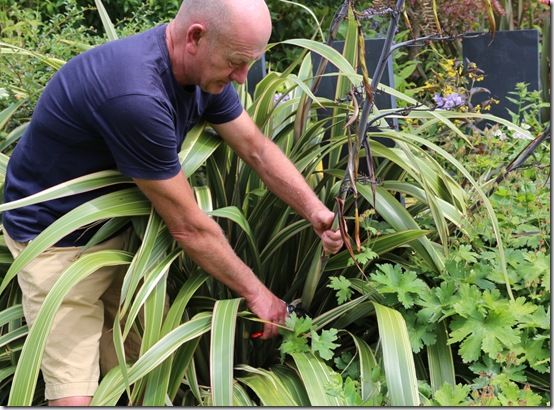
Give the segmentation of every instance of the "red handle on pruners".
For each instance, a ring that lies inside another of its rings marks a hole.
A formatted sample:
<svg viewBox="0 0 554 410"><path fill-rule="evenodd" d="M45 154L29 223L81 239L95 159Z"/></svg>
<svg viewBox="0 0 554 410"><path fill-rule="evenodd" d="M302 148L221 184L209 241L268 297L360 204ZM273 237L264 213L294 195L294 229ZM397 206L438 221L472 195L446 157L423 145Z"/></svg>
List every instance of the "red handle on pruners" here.
<svg viewBox="0 0 554 410"><path fill-rule="evenodd" d="M250 339L256 339L260 338L263 334L263 332L259 331L255 332L253 332L250 337L252 338Z"/></svg>

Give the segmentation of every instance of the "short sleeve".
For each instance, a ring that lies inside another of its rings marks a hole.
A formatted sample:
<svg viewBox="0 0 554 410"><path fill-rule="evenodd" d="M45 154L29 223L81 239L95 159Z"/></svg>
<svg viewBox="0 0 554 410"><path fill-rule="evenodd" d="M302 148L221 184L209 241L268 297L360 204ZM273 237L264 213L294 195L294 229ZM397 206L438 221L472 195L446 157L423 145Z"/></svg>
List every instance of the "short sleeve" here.
<svg viewBox="0 0 554 410"><path fill-rule="evenodd" d="M159 180L174 177L181 169L178 154L177 139L171 109L154 97L143 95L126 95L111 99L105 103L95 111L94 115L98 129L112 154L119 171L126 176L138 178Z"/></svg>
<svg viewBox="0 0 554 410"><path fill-rule="evenodd" d="M215 124L222 124L234 120L242 113L243 109L238 94L230 82L220 94L210 95L210 101L204 113L204 118L209 122Z"/></svg>

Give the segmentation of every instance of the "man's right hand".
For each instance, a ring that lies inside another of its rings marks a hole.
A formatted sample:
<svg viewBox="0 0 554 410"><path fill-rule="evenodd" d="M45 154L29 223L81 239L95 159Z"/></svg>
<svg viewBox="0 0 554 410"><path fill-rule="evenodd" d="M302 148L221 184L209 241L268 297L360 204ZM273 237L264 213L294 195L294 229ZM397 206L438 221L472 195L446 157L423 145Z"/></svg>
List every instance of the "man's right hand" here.
<svg viewBox="0 0 554 410"><path fill-rule="evenodd" d="M268 289L262 285L259 291L249 297L246 297L246 301L249 308L253 313L261 319L272 323L264 323L263 333L260 339L265 340L272 338L278 335L278 327L274 324L284 324L287 314L287 303L277 297Z"/></svg>

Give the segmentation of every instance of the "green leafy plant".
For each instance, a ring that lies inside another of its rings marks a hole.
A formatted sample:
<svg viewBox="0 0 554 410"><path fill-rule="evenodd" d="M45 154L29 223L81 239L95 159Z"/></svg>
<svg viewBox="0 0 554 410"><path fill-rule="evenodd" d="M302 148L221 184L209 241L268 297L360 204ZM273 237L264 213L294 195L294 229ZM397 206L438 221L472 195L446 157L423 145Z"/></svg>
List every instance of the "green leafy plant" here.
<svg viewBox="0 0 554 410"><path fill-rule="evenodd" d="M338 277L334 276L330 278L330 283L328 287L336 291L337 301L339 305L351 299L352 293L351 286L351 282L342 275Z"/></svg>
<svg viewBox="0 0 554 410"><path fill-rule="evenodd" d="M321 359L328 360L332 358L334 353L331 351L340 345L333 342L337 340L337 329L322 330L319 334L315 331L312 320L308 317L298 318L294 312L286 319L286 326L294 329L290 332L283 333L283 341L280 346L282 358L285 354L300 353L311 351L318 354ZM311 343L308 346L308 337Z"/></svg>
<svg viewBox="0 0 554 410"><path fill-rule="evenodd" d="M115 346L121 346L133 323L142 331L142 351L137 363L127 363L119 349L120 365L103 376L93 404L114 406L126 392L130 404L160 405L380 406L545 404L549 399L550 308L548 191L544 185L549 147L536 151L533 166L520 169L487 196L493 171L515 155L524 139L502 144L494 132L532 136L518 121L510 122L483 113L437 110L419 105L412 95L375 83L375 88L393 95L403 103L403 111L371 109L367 117L383 131L367 133L396 141L392 148L370 138L365 146L349 127L359 120L355 100L344 97L363 81L356 71L358 28L352 9L349 18L340 28L346 40L343 55L316 40L290 39L281 44L295 56L291 64L266 76L249 96L244 85L237 88L256 124L289 156L321 199L332 209L337 197L345 196L342 219L353 239L350 247L325 260L319 240L309 226L269 192L254 173L202 123L188 133L180 153L182 167L194 186L199 206L218 221L238 255L249 264L272 291L288 302L300 297L312 317L289 316L280 340L261 342L248 337L258 322L226 288L211 278L180 251L147 200L127 178L114 171L104 171L74 180L14 203L0 203L0 210L125 182L129 188L96 199L64 216L39 236L14 262L0 239L1 284L0 299L0 402L12 405L43 404L38 360L51 318L63 293L82 275L102 264L120 263L128 266L118 318L114 327ZM6 96L0 99L0 130L3 138L0 165L3 177L11 148L20 135L45 80L75 52L75 45L59 41L36 48L29 32L39 17L23 8L10 16L11 34L1 42L1 62L18 68L6 74ZM41 322L30 331L25 324L20 303L21 293L13 279L19 267L73 229L85 223L108 219L106 226L92 242L100 241L128 221L134 226L130 249L94 255L69 267L41 311ZM322 55L339 68L337 93L333 101L315 97L310 52ZM376 160L373 177L344 172L355 161L342 155L343 146L357 146L362 162L371 155ZM470 118L489 118L501 125L482 133L469 132L463 124ZM135 30L144 22L139 19L111 31L108 8L102 20L112 35ZM538 130L542 123L531 120L535 113L524 97L523 120ZM402 128L392 131L383 121L384 116L398 117ZM20 67L38 75L31 81L20 81ZM21 36L17 33L17 19L31 17ZM81 32L81 28L61 26L62 37ZM317 108L326 107L333 113L326 119L317 118ZM104 40L93 36L83 44L94 45ZM52 29L40 21L39 30ZM481 200L485 208L472 207ZM143 308L144 323L137 313Z"/></svg>

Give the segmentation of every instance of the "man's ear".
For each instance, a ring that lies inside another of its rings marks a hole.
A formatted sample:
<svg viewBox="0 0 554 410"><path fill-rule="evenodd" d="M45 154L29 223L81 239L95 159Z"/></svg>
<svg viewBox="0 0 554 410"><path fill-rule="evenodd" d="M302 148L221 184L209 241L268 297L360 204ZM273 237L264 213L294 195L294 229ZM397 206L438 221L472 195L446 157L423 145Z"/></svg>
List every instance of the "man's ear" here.
<svg viewBox="0 0 554 410"><path fill-rule="evenodd" d="M206 31L203 25L196 23L189 26L186 35L186 48L189 53L193 55L197 54L200 39L205 36Z"/></svg>

